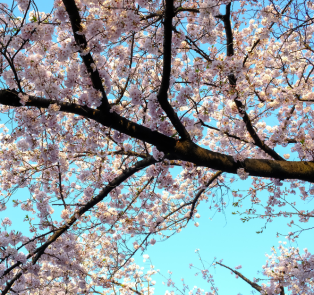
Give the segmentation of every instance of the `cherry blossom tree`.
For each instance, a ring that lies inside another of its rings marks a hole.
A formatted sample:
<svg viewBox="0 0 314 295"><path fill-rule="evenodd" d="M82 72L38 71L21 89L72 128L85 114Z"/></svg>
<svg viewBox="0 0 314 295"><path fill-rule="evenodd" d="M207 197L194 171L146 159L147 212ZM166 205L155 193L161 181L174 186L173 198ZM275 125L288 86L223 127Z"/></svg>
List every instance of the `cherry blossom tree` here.
<svg viewBox="0 0 314 295"><path fill-rule="evenodd" d="M197 226L198 208L208 201L217 212L224 210L227 198L232 196L234 206L241 208L244 199L250 199L250 208L240 213L244 219L261 218L268 222L279 216L288 218L291 228L295 222L306 224L314 215L314 210L300 210L295 200L308 200L314 193L313 71L314 67L313 18L314 4L310 1L291 0L258 2L254 0L241 1L215 0L190 1L186 0L55 0L52 11L39 11L35 0L15 0L9 5L0 3L0 71L1 75L0 110L5 122L1 127L0 173L2 224L0 235L0 294L117 294L153 294L153 268L145 273L135 264L134 255L161 240L167 239L191 222ZM256 290L270 294L289 292L293 294L312 294L314 258L308 251L303 256L295 249L283 248L280 255L265 266L264 270L270 281L262 286L255 284ZM9 210L26 211L25 223L29 225L28 233L9 229L14 220L5 214ZM247 192L244 196L233 189L235 183L246 180ZM306 226L289 233L288 238L293 240L306 230ZM16 190L29 191L29 196L14 198ZM268 200L259 199L259 192L268 193ZM296 199L288 202L288 196Z"/></svg>

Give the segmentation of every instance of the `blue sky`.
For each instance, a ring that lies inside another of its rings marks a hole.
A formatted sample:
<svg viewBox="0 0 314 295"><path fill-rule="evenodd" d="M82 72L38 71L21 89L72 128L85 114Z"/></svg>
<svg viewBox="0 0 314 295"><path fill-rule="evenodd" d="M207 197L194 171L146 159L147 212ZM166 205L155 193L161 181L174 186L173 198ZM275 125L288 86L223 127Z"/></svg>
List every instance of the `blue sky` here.
<svg viewBox="0 0 314 295"><path fill-rule="evenodd" d="M204 202L198 208L201 215L199 227L195 227L192 223L184 230L167 241L158 244L148 249L147 253L151 256L153 262L157 269L161 270L166 276L169 269L173 272L173 280L180 284L180 280L183 276L191 289L195 284L204 289L209 291L210 286L200 278L194 276L196 271L188 267L189 263L193 263L196 266L201 266L195 253L195 249L200 249L200 253L203 259L211 263L216 256L218 260L224 259L223 263L233 268L240 264L244 267L239 271L250 279L261 277L257 272L262 270L262 266L266 261L265 254L270 254L272 246L279 247L278 241L287 241L284 237L276 238L277 232L286 233L292 229L287 226L288 219L283 218L275 220L267 225L266 230L261 234L255 233L264 226L264 222L260 220L252 220L247 223L243 223L238 216L232 215L234 209L231 205L225 210L226 215L218 214L211 220L212 214ZM212 271L220 294L236 295L237 294L251 294L252 288L242 280L238 279L231 275L229 270L220 267ZM301 249L306 248L313 251L313 244L312 233L301 235L297 244L293 244ZM156 283L158 292L155 294L163 294L162 290L168 289ZM260 197L264 202L267 197L267 193L262 193ZM239 182L238 186L243 188L243 185L248 185L248 181L243 182ZM299 201L298 204L302 207L309 204Z"/></svg>
<svg viewBox="0 0 314 295"><path fill-rule="evenodd" d="M196 285L206 290L210 290L210 285L204 282L201 278L194 275L197 270L189 269L189 263L200 266L194 249L199 249L203 259L210 262L216 257L224 260L224 264L233 268L241 263L243 267L240 271L251 280L255 277L262 277L256 272L262 270L262 265L266 262L265 253L270 254L272 246L278 247L278 241L285 241L284 237L276 238L277 232L288 233L291 229L286 226L288 219L281 218L267 225L267 229L261 234L256 234L265 223L259 220L253 220L247 223L240 222L240 217L230 214L235 210L230 204L224 214L216 214L213 219L213 214L208 208L209 204L203 203L198 209L201 216L199 220L200 226L196 228L192 222L179 234L175 235L165 242L159 242L149 248L146 253L149 254L156 269L160 269L161 273L167 276L170 269L173 273L172 278L181 288L181 278L185 278L185 282L192 288ZM240 279L235 279L228 269L218 268L212 270L219 293L224 295L251 294L253 289ZM16 215L16 210L0 211L0 219L10 217L14 223L14 228L21 231L28 226L22 223L26 213ZM314 252L312 233L310 232L300 237L297 244L302 249L307 247L310 251ZM36 1L40 11L51 11L53 0ZM157 281L155 294L163 294L167 288L161 284L164 279L157 275L153 279ZM144 263L141 255L136 255L136 262L145 267L149 268L149 262ZM248 187L249 181L244 181L236 183L235 188ZM259 197L265 202L268 196L266 192L262 192ZM14 197L18 198L24 193L28 194L27 190L20 190ZM312 206L312 203L305 203L298 200L299 206ZM2 2L12 3L8 0L2 0ZM298 194L295 198L299 199Z"/></svg>

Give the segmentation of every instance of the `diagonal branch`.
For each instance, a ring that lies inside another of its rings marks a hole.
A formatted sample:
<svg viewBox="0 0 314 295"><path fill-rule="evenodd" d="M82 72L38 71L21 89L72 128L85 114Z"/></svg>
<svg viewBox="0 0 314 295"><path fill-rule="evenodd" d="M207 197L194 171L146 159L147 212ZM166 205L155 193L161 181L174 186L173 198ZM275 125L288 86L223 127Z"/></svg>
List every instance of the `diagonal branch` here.
<svg viewBox="0 0 314 295"><path fill-rule="evenodd" d="M192 206L190 211L190 215L187 221L188 223L191 218L192 218L194 210L199 199L202 194L209 186L210 185L223 173L222 171L218 171L211 177L205 185L205 187L199 190L199 191L196 195L194 199L191 203Z"/></svg>
<svg viewBox="0 0 314 295"><path fill-rule="evenodd" d="M232 138L236 139L245 143L252 143L235 135L233 135L227 132L224 132L217 128L209 125L203 122L203 120L199 119L202 126L203 126L216 131L224 134L230 138Z"/></svg>
<svg viewBox="0 0 314 295"><path fill-rule="evenodd" d="M64 233L84 214L104 199L107 195L124 181L131 176L137 172L157 162L153 157L149 157L145 159L138 162L132 167L125 170L105 187L101 191L97 196L93 198L83 207L79 209L67 220L65 224L55 231L55 233L49 237L47 241L41 246L27 256L27 259L33 257L32 263L35 264L38 260L44 253L48 246L50 245L60 237ZM16 274L12 280L8 282L7 286L1 294L2 295L6 294L14 283L14 282L20 278L23 273L22 271ZM4 277L14 269L22 264L21 262L17 262L9 268L3 272L0 278Z"/></svg>
<svg viewBox="0 0 314 295"><path fill-rule="evenodd" d="M19 279L22 275L24 273L20 272L18 273L17 273L11 281L7 282L7 284L3 291L2 290L1 295L3 295L7 294L7 293L11 288L15 281Z"/></svg>
<svg viewBox="0 0 314 295"><path fill-rule="evenodd" d="M81 53L81 57L87 70L90 75L91 80L94 88L102 93L102 105L98 108L105 111L109 111L110 108L106 93L101 80L98 70L92 67L92 64L95 68L95 64L92 56L88 49L88 45L86 39L84 35L80 33L82 31L81 18L77 7L74 0L63 0L66 10L70 19L71 24L73 32L73 35L75 39L76 43L80 48ZM88 51L88 53L82 53L82 51Z"/></svg>
<svg viewBox="0 0 314 295"><path fill-rule="evenodd" d="M173 0L165 0L166 5L165 9L164 26L163 56L163 69L161 85L159 90L157 96L158 101L162 108L165 112L178 133L183 140L190 140L190 136L189 134L178 117L176 113L170 104L168 100L168 92L170 83L171 69L171 59L172 27L172 20L175 15L174 13Z"/></svg>
<svg viewBox="0 0 314 295"><path fill-rule="evenodd" d="M244 66L249 57L249 56L260 42L261 40L260 38L256 40L253 44L251 48L246 55L243 61L243 66ZM283 12L280 12L281 15L286 12L286 11L292 2L292 0L290 0L287 4L282 11ZM269 29L273 28L272 27L275 23L276 22L272 22L270 26L267 28Z"/></svg>
<svg viewBox="0 0 314 295"><path fill-rule="evenodd" d="M109 113L104 116L102 111L72 103L62 102L38 97L30 96L24 107L34 107L48 109L50 105L54 104L59 106L61 112L75 114L95 121L106 127L114 129L127 135L145 142L154 146L159 150L165 153L165 157L170 160L178 160L190 162L196 165L235 174L239 168L244 168L247 173L252 176L285 179L296 179L314 182L313 176L314 174L314 162L310 161L288 161L246 158L244 161L235 161L233 157L228 155L208 150L188 140L177 140L129 120L115 113ZM22 107L18 93L12 90L0 90L0 104L15 107Z"/></svg>
<svg viewBox="0 0 314 295"><path fill-rule="evenodd" d="M260 292L262 291L262 288L257 284L253 282L247 278L239 272L221 263L217 262L215 263L219 265L220 265L230 270L237 275L246 282L252 287L256 290Z"/></svg>
<svg viewBox="0 0 314 295"><path fill-rule="evenodd" d="M199 54L205 59L209 62L212 62L213 60L198 46L197 46L196 42L192 40L189 36L186 36L186 42L190 45L192 50L193 50ZM172 26L172 29L175 33L180 34L180 33L176 28L175 26Z"/></svg>
<svg viewBox="0 0 314 295"><path fill-rule="evenodd" d="M136 294L141 295L142 295L144 294L138 291L133 288L129 287L130 286L125 285L113 280L112 283L123 288L125 288L131 291Z"/></svg>
<svg viewBox="0 0 314 295"><path fill-rule="evenodd" d="M186 40L187 40L189 44L190 43L191 48L199 54L205 59L209 62L211 63L213 61L202 49L197 46L196 42L191 39L190 37L186 36ZM192 46L191 44L192 42Z"/></svg>

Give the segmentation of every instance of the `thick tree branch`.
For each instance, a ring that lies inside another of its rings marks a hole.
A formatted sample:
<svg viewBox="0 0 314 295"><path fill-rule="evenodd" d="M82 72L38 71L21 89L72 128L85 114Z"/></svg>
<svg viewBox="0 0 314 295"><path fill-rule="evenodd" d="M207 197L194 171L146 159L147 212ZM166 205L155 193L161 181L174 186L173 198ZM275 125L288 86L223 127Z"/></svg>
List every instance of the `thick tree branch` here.
<svg viewBox="0 0 314 295"><path fill-rule="evenodd" d="M168 100L168 92L170 83L171 69L171 62L172 54L171 56L172 30L172 20L175 14L174 13L173 0L165 0L166 6L165 10L164 25L164 30L163 53L163 68L161 85L157 95L158 101L162 108L165 112L173 125L182 139L185 140L190 139L190 135L186 130L176 113L170 104Z"/></svg>
<svg viewBox="0 0 314 295"><path fill-rule="evenodd" d="M283 286L280 286L280 295L285 295L284 288Z"/></svg>
<svg viewBox="0 0 314 295"><path fill-rule="evenodd" d="M81 53L81 57L87 70L90 75L91 80L94 88L102 93L102 105L98 108L105 111L109 111L110 107L109 104L104 87L103 86L101 78L100 78L98 70L92 67L96 67L92 56L88 49L88 45L86 39L84 35L80 33L82 30L81 22L81 18L77 7L74 0L63 0L66 10L69 16L73 32L73 35L77 44L80 48ZM89 53L82 53L85 49Z"/></svg>
<svg viewBox="0 0 314 295"><path fill-rule="evenodd" d="M150 144L156 146L158 150L163 151L167 159L174 160L180 160L190 162L202 167L207 167L216 170L220 170L224 172L236 174L239 168L244 168L247 173L252 176L285 179L296 179L314 182L314 162L308 161L288 161L257 159L250 159L248 158L241 162L236 160L231 156L211 151L201 147L188 140L177 140L126 119L115 113L107 113L105 116L102 111L75 104L40 98L30 96L26 106L30 106L47 109L52 104L56 104L60 107L60 111L79 115L96 121L104 126L109 127ZM21 107L20 99L17 92L8 90L0 90L0 104L17 107Z"/></svg>
<svg viewBox="0 0 314 295"><path fill-rule="evenodd" d="M22 272L19 272L19 273L15 275L13 279L11 281L7 282L7 284L5 288L1 293L1 295L3 295L7 294L7 293L11 288L15 281L19 279L22 275Z"/></svg>

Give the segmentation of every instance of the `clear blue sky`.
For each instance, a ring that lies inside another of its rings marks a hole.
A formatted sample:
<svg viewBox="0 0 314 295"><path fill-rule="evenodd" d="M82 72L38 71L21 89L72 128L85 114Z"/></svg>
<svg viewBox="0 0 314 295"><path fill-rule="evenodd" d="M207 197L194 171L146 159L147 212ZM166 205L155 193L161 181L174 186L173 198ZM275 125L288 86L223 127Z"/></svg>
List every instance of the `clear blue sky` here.
<svg viewBox="0 0 314 295"><path fill-rule="evenodd" d="M158 243L148 249L147 254L149 254L157 270L158 268L166 277L168 269L173 272L173 280L177 282L178 287L182 286L180 280L183 276L191 289L196 285L206 290L210 291L210 285L206 283L199 277L194 276L195 270L188 268L190 262L196 266L200 266L195 250L198 248L204 260L211 262L214 258L223 259L225 264L233 268L241 263L243 267L240 271L251 280L254 277L261 277L257 272L262 270L262 265L266 262L265 254L270 252L272 246L278 246L278 241L285 241L285 238L276 238L276 232L288 233L291 229L286 226L288 220L283 218L279 219L268 225L266 230L261 234L255 234L265 224L258 220L254 220L247 223L242 223L239 216L232 215L231 212L236 210L230 205L224 214L217 214L211 221L212 213L208 208L208 204L204 203L199 208L199 212L202 216L199 220L200 225L197 229L191 221L188 227L165 242ZM253 289L240 279L235 279L234 275L231 275L228 269L218 268L212 272L221 295L251 294ZM14 228L21 230L28 227L22 223L26 213L16 214L16 209L0 212L0 218L9 217L14 221ZM310 251L314 252L313 241L313 233L309 232L300 238L298 242L300 249L307 247ZM158 282L155 287L157 295L162 294L168 289L160 283L165 280L157 275L153 278ZM50 11L52 6L53 1L49 0L36 2L40 11ZM137 255L136 262L142 266L149 267L148 262L144 263L141 256ZM249 184L247 182L238 182L238 188L242 188ZM15 196L17 198L24 193L29 193L24 190L20 190ZM267 198L267 194L263 193L259 196L264 202ZM298 201L301 206L312 206L312 203L302 203ZM9 0L2 1L2 2L11 3Z"/></svg>

